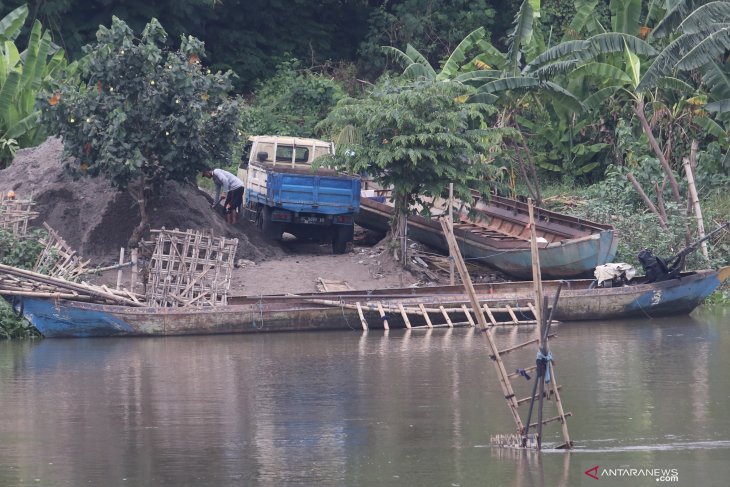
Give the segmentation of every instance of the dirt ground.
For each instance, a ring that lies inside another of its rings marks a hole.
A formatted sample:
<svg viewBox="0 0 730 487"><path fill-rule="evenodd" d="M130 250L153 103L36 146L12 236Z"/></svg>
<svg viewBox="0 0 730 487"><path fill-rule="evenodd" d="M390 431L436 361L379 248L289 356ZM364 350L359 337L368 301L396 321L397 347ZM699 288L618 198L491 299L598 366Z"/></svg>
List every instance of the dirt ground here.
<svg viewBox="0 0 730 487"><path fill-rule="evenodd" d="M372 237L366 245L363 239L357 239L351 253L332 255L331 246L293 240L276 243L265 241L258 230L249 222L241 221L235 226L228 225L223 216L211 210L209 200L204 193L192 184L168 183L162 191L161 197L150 213L151 228L186 229L210 231L215 235L239 239L237 259L242 265L235 270L232 280L231 295L262 294L316 291L318 279L344 281L354 289L368 289L411 286L428 281L423 275L403 270L393 258L385 243L372 245ZM81 178L76 180L65 171L62 155L63 146L59 139L51 138L37 147L18 151L12 165L0 172L0 192L14 191L19 199L33 198L38 216L30 225L40 228L45 220L54 229L93 266L99 267L117 263L120 247L125 247L133 229L139 222L138 211L130 196L111 187L109 183L99 178ZM113 285L116 281L116 270L88 280ZM129 277L125 274L123 282L129 284Z"/></svg>

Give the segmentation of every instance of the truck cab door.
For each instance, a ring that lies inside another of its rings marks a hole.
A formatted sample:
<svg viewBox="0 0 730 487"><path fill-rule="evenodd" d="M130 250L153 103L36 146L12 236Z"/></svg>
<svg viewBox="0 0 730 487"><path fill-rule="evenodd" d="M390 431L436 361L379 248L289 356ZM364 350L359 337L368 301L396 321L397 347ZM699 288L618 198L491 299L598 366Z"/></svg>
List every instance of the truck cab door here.
<svg viewBox="0 0 730 487"><path fill-rule="evenodd" d="M247 141L244 145L242 149L241 157L237 173L237 177L243 182L245 187L248 174L248 169L251 152L253 141Z"/></svg>

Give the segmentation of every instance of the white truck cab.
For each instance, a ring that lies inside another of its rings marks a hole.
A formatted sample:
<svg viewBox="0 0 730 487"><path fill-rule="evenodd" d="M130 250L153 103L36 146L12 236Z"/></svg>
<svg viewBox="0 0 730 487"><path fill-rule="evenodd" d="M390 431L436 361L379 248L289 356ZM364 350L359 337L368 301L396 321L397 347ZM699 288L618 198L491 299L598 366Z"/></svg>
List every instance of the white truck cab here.
<svg viewBox="0 0 730 487"><path fill-rule="evenodd" d="M240 163L237 175L246 185L250 163L269 163L275 165L310 166L315 159L323 155L334 154L335 148L333 143L316 139L281 136L253 136L248 138L248 156Z"/></svg>

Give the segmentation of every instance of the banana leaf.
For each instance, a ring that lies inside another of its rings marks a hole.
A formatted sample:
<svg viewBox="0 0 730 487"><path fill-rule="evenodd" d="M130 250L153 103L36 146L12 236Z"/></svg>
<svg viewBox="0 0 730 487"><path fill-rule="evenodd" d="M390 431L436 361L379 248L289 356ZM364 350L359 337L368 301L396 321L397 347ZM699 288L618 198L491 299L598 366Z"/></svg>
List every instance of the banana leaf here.
<svg viewBox="0 0 730 487"><path fill-rule="evenodd" d="M22 5L12 11L0 20L0 40L5 41L12 41L16 39L20 33L23 25L24 24L28 14L28 9L27 5Z"/></svg>

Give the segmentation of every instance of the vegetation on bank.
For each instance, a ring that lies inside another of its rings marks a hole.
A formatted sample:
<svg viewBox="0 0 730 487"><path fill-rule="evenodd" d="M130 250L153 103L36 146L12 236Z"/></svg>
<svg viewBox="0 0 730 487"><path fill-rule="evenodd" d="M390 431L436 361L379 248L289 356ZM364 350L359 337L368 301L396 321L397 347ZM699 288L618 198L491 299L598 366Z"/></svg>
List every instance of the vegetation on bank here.
<svg viewBox="0 0 730 487"><path fill-rule="evenodd" d="M32 269L44 247L40 242L40 238L46 232L39 230L33 231L25 238L19 239L6 230L0 229L0 263L25 269ZM18 316L12 306L5 299L0 299L0 338L32 338L40 335L26 319Z"/></svg>
<svg viewBox="0 0 730 487"><path fill-rule="evenodd" d="M0 169L20 147L34 146L47 135L62 135L79 174L104 176L118 187L133 190L144 220L146 194L167 179L192 179L203 165L225 166L237 159L246 136L264 133L338 139L340 150L330 164L372 174L384 185L393 184L405 207L422 195L444 194L450 181L465 198L468 185L514 195L529 195L540 204L617 226L621 240L617 259L637 265L636 252L647 246L660 256L670 256L698 237L686 172L694 174L707 231L728 219L730 176L730 71L725 56L730 40L730 2L683 0L668 2L629 0L525 0L521 2L444 0L377 2L341 1L334 5L301 0L296 10L279 3L253 1L245 10L261 21L253 27L236 2L188 1L167 10L157 4L134 10L112 20L109 2L92 2L102 17L81 16L90 6L74 1L32 2L8 12L0 24ZM689 267L719 266L730 262L728 233L710 242L711 261L694 252ZM173 49L163 24L182 41ZM189 34L205 34L210 57L206 59L202 41ZM232 96L236 89L245 94L245 102Z"/></svg>

